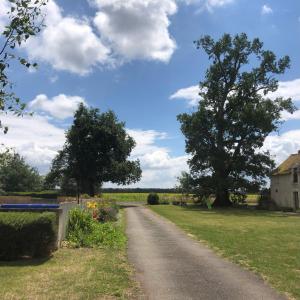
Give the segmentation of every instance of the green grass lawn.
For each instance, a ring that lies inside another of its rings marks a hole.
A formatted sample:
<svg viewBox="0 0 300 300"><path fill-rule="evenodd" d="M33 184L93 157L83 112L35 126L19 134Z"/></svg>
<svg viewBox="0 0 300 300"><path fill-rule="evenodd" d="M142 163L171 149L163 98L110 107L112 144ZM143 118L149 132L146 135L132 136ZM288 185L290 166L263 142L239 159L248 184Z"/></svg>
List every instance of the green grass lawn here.
<svg viewBox="0 0 300 300"><path fill-rule="evenodd" d="M110 299L119 298L124 298L131 299L134 291L134 285L130 278L130 270L123 252L91 248L87 249L61 249L54 253L53 257L45 261L36 259L11 262L0 262L0 280L1 284L0 295L0 299L97 299L106 297Z"/></svg>
<svg viewBox="0 0 300 300"><path fill-rule="evenodd" d="M187 232L191 234L197 239L203 241L222 255L237 263L260 274L273 286L279 290L287 293L297 299L300 299L300 217L273 212L237 210L213 210L211 211L194 208L183 208L175 206L151 206L152 210L170 220Z"/></svg>
<svg viewBox="0 0 300 300"><path fill-rule="evenodd" d="M1 285L0 294L0 299L97 299L133 299L138 292L138 288L132 277L132 270L127 260L125 245L119 249L97 248L82 248L76 249L66 248L62 248L55 252L51 258L47 259L32 259L9 262L0 262L0 281ZM124 231L124 217L120 223L120 228Z"/></svg>

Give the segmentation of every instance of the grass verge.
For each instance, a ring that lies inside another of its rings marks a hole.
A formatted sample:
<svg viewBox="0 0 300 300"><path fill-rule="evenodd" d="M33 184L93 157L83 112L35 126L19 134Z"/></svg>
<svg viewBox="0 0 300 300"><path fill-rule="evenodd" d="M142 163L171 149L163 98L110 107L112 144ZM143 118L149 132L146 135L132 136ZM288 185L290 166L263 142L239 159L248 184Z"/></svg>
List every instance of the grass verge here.
<svg viewBox="0 0 300 300"><path fill-rule="evenodd" d="M131 278L131 268L127 261L126 254L126 246L117 249L99 248L85 248L71 249L67 248L59 249L49 260L23 260L11 262L0 262L0 280L1 284L0 295L0 299L133 299L137 291L136 284ZM120 226L124 235L124 218L122 218Z"/></svg>
<svg viewBox="0 0 300 300"><path fill-rule="evenodd" d="M261 274L263 278L280 291L284 292L297 299L300 299L300 217L285 214L259 211L233 210L216 210L210 211L193 208L184 208L173 206L151 206L152 210L173 222L187 232L191 234L198 240L203 241L222 255L239 264L257 273Z"/></svg>

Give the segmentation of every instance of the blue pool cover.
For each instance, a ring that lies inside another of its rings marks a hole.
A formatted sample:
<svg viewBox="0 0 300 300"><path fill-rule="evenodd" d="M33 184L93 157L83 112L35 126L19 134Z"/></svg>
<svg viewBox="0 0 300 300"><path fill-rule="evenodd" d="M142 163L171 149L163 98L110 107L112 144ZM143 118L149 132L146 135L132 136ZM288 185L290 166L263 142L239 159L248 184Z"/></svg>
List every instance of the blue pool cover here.
<svg viewBox="0 0 300 300"><path fill-rule="evenodd" d="M55 209L59 208L59 204L1 204L1 208L10 209Z"/></svg>

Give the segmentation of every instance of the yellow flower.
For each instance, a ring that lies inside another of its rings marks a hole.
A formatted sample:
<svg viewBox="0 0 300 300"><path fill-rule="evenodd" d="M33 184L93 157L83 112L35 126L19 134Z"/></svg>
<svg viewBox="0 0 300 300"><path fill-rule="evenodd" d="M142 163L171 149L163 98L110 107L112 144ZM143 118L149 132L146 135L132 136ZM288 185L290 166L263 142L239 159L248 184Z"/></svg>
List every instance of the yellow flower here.
<svg viewBox="0 0 300 300"><path fill-rule="evenodd" d="M87 208L92 209L98 208L97 207L97 202L93 201L89 201L88 203L87 201Z"/></svg>

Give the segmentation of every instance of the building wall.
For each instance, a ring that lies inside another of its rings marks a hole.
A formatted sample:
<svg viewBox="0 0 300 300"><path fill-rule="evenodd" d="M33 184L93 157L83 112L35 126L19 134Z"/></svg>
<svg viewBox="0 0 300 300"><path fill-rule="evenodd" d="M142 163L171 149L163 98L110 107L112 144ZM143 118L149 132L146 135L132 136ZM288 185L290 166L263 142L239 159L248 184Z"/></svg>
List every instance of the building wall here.
<svg viewBox="0 0 300 300"><path fill-rule="evenodd" d="M293 192L298 191L300 198L300 194L299 183L293 183L293 181L292 174L287 174L285 175L280 175L272 176L271 179L271 197L279 207L284 207L295 208L295 206Z"/></svg>
<svg viewBox="0 0 300 300"><path fill-rule="evenodd" d="M58 231L57 241L58 243L58 247L60 247L61 243L66 237L67 228L69 211L74 208L79 206L77 205L79 204L72 202L74 203L64 203L60 204L59 214Z"/></svg>

